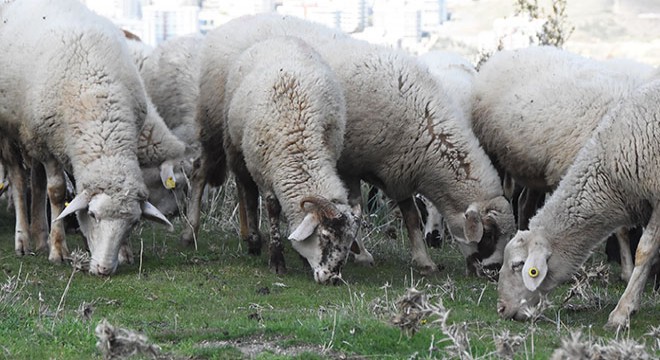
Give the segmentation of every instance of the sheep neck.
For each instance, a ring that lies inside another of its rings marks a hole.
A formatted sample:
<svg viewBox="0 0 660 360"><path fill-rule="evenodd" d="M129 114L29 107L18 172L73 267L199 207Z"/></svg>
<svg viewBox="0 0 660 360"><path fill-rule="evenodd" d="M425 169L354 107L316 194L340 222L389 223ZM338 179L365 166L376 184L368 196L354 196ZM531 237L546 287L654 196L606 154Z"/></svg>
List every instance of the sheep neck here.
<svg viewBox="0 0 660 360"><path fill-rule="evenodd" d="M549 260L549 272L548 276L555 280L551 283L553 287L564 281L568 280L590 255L592 250L603 241L620 226L628 226L637 222L630 216L643 210L630 208L630 201L624 202L625 196L613 186L609 178L598 168L599 161L591 161L591 165L583 167L577 166L575 171L569 172L560 184L558 188L535 217L530 221L529 230L541 232L548 242L552 254Z"/></svg>

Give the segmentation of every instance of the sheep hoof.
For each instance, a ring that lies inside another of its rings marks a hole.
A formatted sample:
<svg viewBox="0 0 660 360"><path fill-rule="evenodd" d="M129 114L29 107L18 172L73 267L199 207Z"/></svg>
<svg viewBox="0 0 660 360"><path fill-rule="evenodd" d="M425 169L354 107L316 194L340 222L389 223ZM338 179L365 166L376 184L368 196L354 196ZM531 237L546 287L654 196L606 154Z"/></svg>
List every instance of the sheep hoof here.
<svg viewBox="0 0 660 360"><path fill-rule="evenodd" d="M25 236L22 234L17 237L17 238L15 242L15 251L17 256L21 256L26 255L30 253L29 244L29 239Z"/></svg>
<svg viewBox="0 0 660 360"><path fill-rule="evenodd" d="M184 246L191 246L194 242L194 237L192 231L186 230L184 230L181 235L180 238L180 243Z"/></svg>
<svg viewBox="0 0 660 360"><path fill-rule="evenodd" d="M64 263L65 259L65 256L61 253L51 252L48 259L51 263L59 265L60 264Z"/></svg>
<svg viewBox="0 0 660 360"><path fill-rule="evenodd" d="M280 275L286 274L287 270L286 269L285 261L283 253L283 248L280 246L271 247L269 265L271 272Z"/></svg>
<svg viewBox="0 0 660 360"><path fill-rule="evenodd" d="M257 256L261 255L262 244L261 237L257 234L251 234L244 240L247 242L248 246L248 254Z"/></svg>
<svg viewBox="0 0 660 360"><path fill-rule="evenodd" d="M375 266L375 262L372 255L369 253L365 253L363 254L358 254L354 255L354 262L362 266L368 267L372 267Z"/></svg>
<svg viewBox="0 0 660 360"><path fill-rule="evenodd" d="M428 276L433 275L439 272L439 270L438 266L434 265L424 265L426 266L417 267L417 271L423 276Z"/></svg>
<svg viewBox="0 0 660 360"><path fill-rule="evenodd" d="M615 310L611 313L607 322L604 327L606 330L613 331L617 332L623 329L628 329L630 325L629 318L628 316L621 314Z"/></svg>
<svg viewBox="0 0 660 360"><path fill-rule="evenodd" d="M122 244L120 248L118 256L118 263L121 264L133 264L134 260L134 256L132 250L128 244Z"/></svg>
<svg viewBox="0 0 660 360"><path fill-rule="evenodd" d="M280 264L275 264L271 263L269 267L271 272L278 275L284 275L288 272L284 263Z"/></svg>
<svg viewBox="0 0 660 360"><path fill-rule="evenodd" d="M47 242L43 241L39 241L39 242L37 245L35 252L38 253L44 253L48 252L48 246Z"/></svg>

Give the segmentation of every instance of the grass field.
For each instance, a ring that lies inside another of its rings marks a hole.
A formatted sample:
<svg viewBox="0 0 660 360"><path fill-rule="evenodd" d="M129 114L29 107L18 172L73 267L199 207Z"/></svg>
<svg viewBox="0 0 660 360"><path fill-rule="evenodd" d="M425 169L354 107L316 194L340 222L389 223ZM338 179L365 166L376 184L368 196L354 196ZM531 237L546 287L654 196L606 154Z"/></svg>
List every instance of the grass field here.
<svg viewBox="0 0 660 360"><path fill-rule="evenodd" d="M647 289L640 314L634 317L631 330L616 335L602 329L624 286L618 279L618 268L612 268L608 284L595 272L589 279L594 286L583 300L576 296L562 306L570 284L554 292L543 318L534 324L500 320L496 313L496 284L483 279L465 277L462 257L451 244L431 250L433 258L446 267L435 277L423 278L410 269L409 250L397 219L390 213L370 218L366 243L377 261L376 267L366 268L349 262L343 272L346 284L334 287L317 285L289 246L287 250L288 275L280 276L269 273L266 255L249 257L237 238L231 204L213 213L224 215L206 216L196 249L180 247L177 236L183 222L176 220L177 232L167 233L146 223L133 234L132 245L137 260L134 264L121 266L117 274L109 278L101 278L75 271L71 265L51 266L44 254L19 258L13 253L13 218L2 201L0 207L0 359L80 359L109 358L115 353L97 348L95 330L104 318L112 326L124 328L129 341L125 352L145 350L138 358L179 359L269 359L308 358L367 359L487 358L548 358L563 341L581 331L581 339L567 342L570 350L587 352L628 351L626 356L660 356L658 338L660 318L659 295ZM69 249L82 247L79 235L69 235ZM106 335L116 335L113 346L121 340L122 332L106 328ZM397 239L389 238L387 228L393 228ZM406 292L412 286L421 293Z"/></svg>

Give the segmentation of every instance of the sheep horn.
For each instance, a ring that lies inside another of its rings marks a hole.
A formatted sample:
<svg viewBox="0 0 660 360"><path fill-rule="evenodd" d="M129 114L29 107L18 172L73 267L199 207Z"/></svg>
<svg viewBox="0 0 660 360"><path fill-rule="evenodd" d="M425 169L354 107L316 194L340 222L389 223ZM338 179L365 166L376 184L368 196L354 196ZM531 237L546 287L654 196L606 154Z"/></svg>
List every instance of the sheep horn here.
<svg viewBox="0 0 660 360"><path fill-rule="evenodd" d="M322 197L318 196L306 196L300 201L301 208L305 209L305 204L309 203L313 205L315 210L321 217L328 218L337 218L341 216L341 214L338 210L334 203Z"/></svg>
<svg viewBox="0 0 660 360"><path fill-rule="evenodd" d="M73 200L68 204L60 214L54 221L60 220L73 213L77 211L85 209L88 207L90 198L85 190L83 192L75 196Z"/></svg>

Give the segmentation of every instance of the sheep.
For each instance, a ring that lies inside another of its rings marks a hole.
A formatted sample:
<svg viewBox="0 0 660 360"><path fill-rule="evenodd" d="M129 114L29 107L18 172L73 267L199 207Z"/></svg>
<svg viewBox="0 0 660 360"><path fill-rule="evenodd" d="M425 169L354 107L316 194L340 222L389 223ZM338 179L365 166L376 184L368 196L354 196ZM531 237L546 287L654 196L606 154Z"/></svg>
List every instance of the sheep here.
<svg viewBox="0 0 660 360"><path fill-rule="evenodd" d="M270 266L275 273L284 273L285 265L278 226L280 211L286 216L291 232L289 238L295 250L307 259L312 268L315 281L319 283L337 283L341 278L341 269L348 255L348 250L356 235L358 226L348 202L347 190L337 174L336 162L342 150L346 116L344 95L336 76L328 66L307 44L297 38L269 38L250 47L239 56L228 72L224 107L227 114L224 138L228 161L240 184L255 180L266 202L271 225ZM249 171L251 178L245 178Z"/></svg>
<svg viewBox="0 0 660 360"><path fill-rule="evenodd" d="M471 117L472 101L472 95L477 72L475 66L462 56L456 53L445 51L435 50L423 54L418 57L419 61L427 66L432 75L440 82L450 96L456 101L458 106L465 112L465 118L469 121Z"/></svg>
<svg viewBox="0 0 660 360"><path fill-rule="evenodd" d="M143 176L154 172L149 168L160 167L160 176L163 186L167 189L173 189L176 185L175 164L177 171L190 167L186 161L189 144L186 140L179 137L161 115L151 97L151 93L147 92L147 116L138 138L138 159L143 170ZM144 83L145 79L143 74L146 68L151 68L151 65L146 65L152 57L155 51L152 47L142 42L138 36L126 30L122 30L126 39L131 55ZM150 192L156 192L159 188L149 186ZM166 110L165 104L161 103L161 108ZM169 89L170 93L176 89Z"/></svg>
<svg viewBox="0 0 660 360"><path fill-rule="evenodd" d="M197 113L202 151L197 180L193 171L193 193L191 207L195 206L204 178L220 183L224 181L226 164L218 142L223 132L223 108L220 101L225 95L226 68L241 51L257 41L276 36L297 36L312 45L337 74L344 89L347 103L347 120L344 149L338 162L338 170L349 191L349 203L356 208L360 203L360 180L364 179L379 187L398 204L404 215L411 243L413 263L424 275L437 271L437 267L426 251L413 196L417 192L430 199L447 219L449 229L462 246L470 270L476 260L500 263L504 244L514 233L514 222L510 204L504 197L497 173L455 104L447 97L445 91L414 58L402 52L369 44L323 26L295 18L270 14L263 14L235 19L207 33L202 52L200 79L200 99ZM261 246L256 223L256 198L243 199L242 218L249 217L241 229L241 236L248 241L250 253L258 253ZM188 217L192 224L199 220ZM255 185L238 184L249 188ZM486 256L479 255L481 249Z"/></svg>
<svg viewBox="0 0 660 360"><path fill-rule="evenodd" d="M548 45L494 53L482 66L476 78L474 87L473 124L474 131L487 153L494 158L494 162L524 188L518 203L519 229L526 229L528 220L543 201L545 193L553 190L606 111L653 75L655 69L651 66L615 60L603 61L592 60ZM622 278L626 279L632 269L632 263L629 267L623 266Z"/></svg>
<svg viewBox="0 0 660 360"><path fill-rule="evenodd" d="M197 34L172 38L158 45L145 60L140 69L140 73L144 81L146 90L166 124L176 136L190 147L189 152L195 155L199 152L199 147L197 135L198 131L195 121L196 106L199 90L199 55L204 35Z"/></svg>
<svg viewBox="0 0 660 360"><path fill-rule="evenodd" d="M658 179L660 144L660 126L657 121L660 116L660 81L656 80L643 85L622 100L608 112L569 168L556 189L540 210L531 220L527 231L519 231L506 247L498 285L498 313L505 318L526 319L525 309L538 303L540 295L548 293L561 283L570 279L572 275L588 257L591 251L613 231L622 226L645 226L636 254L635 268L625 290L616 307L610 314L606 327L619 328L628 324L630 315L639 309L641 295L651 264L659 249L658 233L660 224L660 186Z"/></svg>
<svg viewBox="0 0 660 360"><path fill-rule="evenodd" d="M197 155L199 147L196 140L196 127L194 123L194 112L197 95L197 78L198 66L196 50L201 36L188 36L171 39L154 48L142 42L140 38L130 32L123 30L133 58L143 81L148 95L148 115L140 135L138 157L142 170L144 179L150 194L149 200L164 214L171 215L178 213L179 207L178 199L185 196L185 187L176 187L177 183L183 183L192 170L192 161ZM141 150L150 147L161 147L157 152L149 156ZM159 134L159 141L149 136L151 127ZM161 182L164 187L159 186Z"/></svg>
<svg viewBox="0 0 660 360"><path fill-rule="evenodd" d="M528 188L544 192L554 189L579 150L589 137L608 108L648 79L654 68L649 66L641 71L635 66L632 71L612 63L599 62L550 46L534 46L527 48L498 52L492 55L480 69L475 81L473 100L473 129L484 149L494 158L497 165L513 177L515 181Z"/></svg>
<svg viewBox="0 0 660 360"><path fill-rule="evenodd" d="M442 85L455 102L458 107L464 112L464 118L469 122L471 118L472 96L476 71L475 66L462 56L453 52L438 50L433 50L418 56L419 61L427 66L430 72ZM438 247L443 238L444 230L444 222L441 215L432 203L421 199L424 197L419 195L417 203L421 211L423 206L427 209L426 218L422 217L426 242L429 246Z"/></svg>
<svg viewBox="0 0 660 360"><path fill-rule="evenodd" d="M147 113L146 95L121 34L110 21L93 13L76 0L24 0L1 4L0 45L8 55L0 58L0 127L8 136L20 140L21 147L32 158L44 164L53 220L50 235L49 261L60 262L68 256L61 219L76 212L83 233L88 240L91 254L90 269L91 274L110 275L116 270L119 246L127 237L141 216L172 226L166 218L147 201L147 193L139 168L137 157L137 135ZM64 210L63 203L65 184L63 168L71 172L76 180L77 195Z"/></svg>

